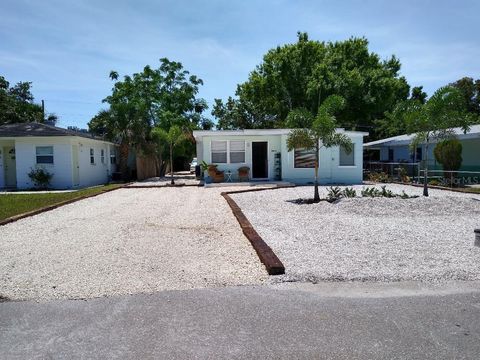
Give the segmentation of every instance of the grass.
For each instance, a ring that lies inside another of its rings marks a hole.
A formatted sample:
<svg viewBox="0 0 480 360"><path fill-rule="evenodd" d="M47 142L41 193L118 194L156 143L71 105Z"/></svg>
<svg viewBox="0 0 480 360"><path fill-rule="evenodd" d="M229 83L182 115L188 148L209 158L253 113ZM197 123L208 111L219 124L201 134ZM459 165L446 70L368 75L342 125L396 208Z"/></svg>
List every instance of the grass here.
<svg viewBox="0 0 480 360"><path fill-rule="evenodd" d="M99 194L109 190L123 186L123 184L111 184L107 185L88 188L72 192L58 193L19 194L11 193L0 195L0 221L10 217L60 203L69 200L79 198L85 196Z"/></svg>

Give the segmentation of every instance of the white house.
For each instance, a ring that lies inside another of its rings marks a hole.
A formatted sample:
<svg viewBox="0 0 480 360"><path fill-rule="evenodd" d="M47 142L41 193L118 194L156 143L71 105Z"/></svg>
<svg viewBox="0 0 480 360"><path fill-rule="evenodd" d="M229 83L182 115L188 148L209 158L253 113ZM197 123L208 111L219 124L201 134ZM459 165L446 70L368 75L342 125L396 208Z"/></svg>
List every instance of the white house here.
<svg viewBox="0 0 480 360"><path fill-rule="evenodd" d="M9 188L28 189L34 186L28 174L32 169L41 167L53 175L51 182L51 187L57 189L65 189L86 187L108 182L112 173L116 170L116 145L106 141L94 138L90 134L72 131L49 125L37 123L20 123L0 125L0 188Z"/></svg>
<svg viewBox="0 0 480 360"><path fill-rule="evenodd" d="M199 163L203 161L209 164L218 164L218 170L231 171L233 180L237 178L238 168L245 166L250 167L250 179L255 180L281 180L302 184L314 182L314 151L308 151L301 149L289 152L286 144L288 135L291 130L287 129L247 129L243 130L193 131L197 148L197 159ZM319 177L320 182L324 184L335 183L350 184L362 182L363 164L362 152L363 144L363 139L368 133L337 129L337 131L349 136L354 144L353 151L349 154L339 147L325 148L320 148Z"/></svg>

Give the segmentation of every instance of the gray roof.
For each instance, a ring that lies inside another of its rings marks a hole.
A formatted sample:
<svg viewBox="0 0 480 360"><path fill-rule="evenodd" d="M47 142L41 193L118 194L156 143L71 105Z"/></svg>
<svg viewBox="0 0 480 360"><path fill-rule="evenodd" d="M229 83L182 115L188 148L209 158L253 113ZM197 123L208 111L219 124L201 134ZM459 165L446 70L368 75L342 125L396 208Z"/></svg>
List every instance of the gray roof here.
<svg viewBox="0 0 480 360"><path fill-rule="evenodd" d="M413 138L414 138L415 134L406 134L397 136L370 142L364 144L364 147L373 147L392 146L396 146L409 145ZM459 140L463 140L470 139L480 138L480 124L470 126L470 130L465 134L462 128L454 128L452 129Z"/></svg>
<svg viewBox="0 0 480 360"><path fill-rule="evenodd" d="M97 140L104 141L102 138L96 137L92 134L79 132L58 127L50 125L38 123L15 123L13 124L8 124L0 125L0 137L38 137L61 136L74 136L92 139Z"/></svg>

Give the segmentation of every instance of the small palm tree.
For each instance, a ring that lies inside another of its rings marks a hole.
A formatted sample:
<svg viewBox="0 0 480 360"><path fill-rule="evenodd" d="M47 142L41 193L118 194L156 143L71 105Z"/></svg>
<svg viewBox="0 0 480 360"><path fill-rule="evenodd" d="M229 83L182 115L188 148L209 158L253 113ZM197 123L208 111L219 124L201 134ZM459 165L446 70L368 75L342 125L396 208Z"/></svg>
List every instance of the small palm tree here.
<svg viewBox="0 0 480 360"><path fill-rule="evenodd" d="M455 134L451 128L459 127L466 133L469 129L471 124L478 120L477 116L467 112L465 99L462 94L458 89L451 87L444 87L437 90L425 104L411 99L399 104L389 116L392 121L401 123L406 127L407 133L414 135L410 146L414 149L423 144L425 150L425 154L423 162L423 180L424 186L423 195L428 197L428 172L429 150L430 145L439 140L451 139Z"/></svg>
<svg viewBox="0 0 480 360"><path fill-rule="evenodd" d="M345 102L342 97L335 95L331 95L320 105L316 117L306 109L297 109L290 112L287 119L287 123L294 124L303 124L309 128L295 129L291 131L287 139L287 147L289 151L299 148L315 151L314 182L314 202L320 202L318 183L319 152L322 147L327 148L338 146L343 147L348 154L352 151L353 144L349 137L336 131L337 126L334 114L340 110L345 106Z"/></svg>
<svg viewBox="0 0 480 360"><path fill-rule="evenodd" d="M174 147L178 145L186 139L188 138L186 134L178 125L174 125L169 128L168 132L163 129L158 127L153 130L153 134L158 140L163 141L167 143L169 148L170 162L171 184L175 185L173 173L174 172L173 165L173 153Z"/></svg>

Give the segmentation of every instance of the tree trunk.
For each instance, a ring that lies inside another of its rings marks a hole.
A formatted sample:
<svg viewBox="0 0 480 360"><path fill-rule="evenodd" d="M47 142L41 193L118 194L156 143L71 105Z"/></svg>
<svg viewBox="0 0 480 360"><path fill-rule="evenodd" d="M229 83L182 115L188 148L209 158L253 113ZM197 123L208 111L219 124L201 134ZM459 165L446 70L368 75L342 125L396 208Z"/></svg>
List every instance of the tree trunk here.
<svg viewBox="0 0 480 360"><path fill-rule="evenodd" d="M125 181L129 180L128 167L129 146L127 142L123 142L120 144L119 159L119 169L122 175L122 179Z"/></svg>
<svg viewBox="0 0 480 360"><path fill-rule="evenodd" d="M171 184L173 185L175 184L174 180L173 171L173 146L174 145L170 144L170 166L171 180Z"/></svg>
<svg viewBox="0 0 480 360"><path fill-rule="evenodd" d="M319 202L320 200L319 191L318 186L319 186L318 181L318 177L319 157L319 152L318 139L317 141L315 159L315 166L314 173L315 171L314 178L315 176L314 183L314 202Z"/></svg>
<svg viewBox="0 0 480 360"><path fill-rule="evenodd" d="M427 197L429 196L428 191L428 138L427 141L425 145L425 151L424 162L425 160L424 169L424 181L423 196Z"/></svg>

